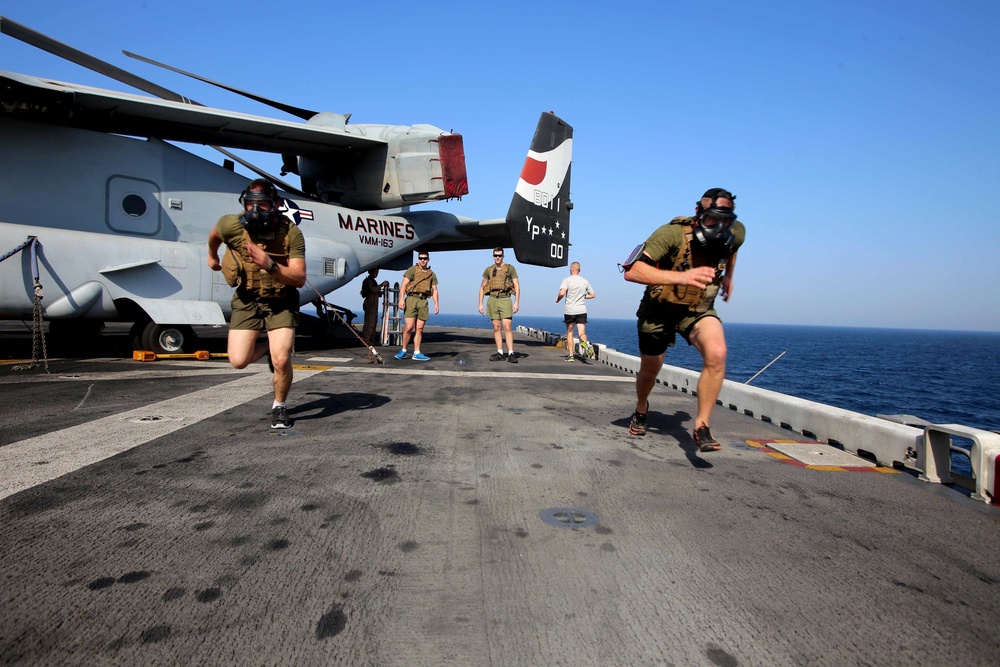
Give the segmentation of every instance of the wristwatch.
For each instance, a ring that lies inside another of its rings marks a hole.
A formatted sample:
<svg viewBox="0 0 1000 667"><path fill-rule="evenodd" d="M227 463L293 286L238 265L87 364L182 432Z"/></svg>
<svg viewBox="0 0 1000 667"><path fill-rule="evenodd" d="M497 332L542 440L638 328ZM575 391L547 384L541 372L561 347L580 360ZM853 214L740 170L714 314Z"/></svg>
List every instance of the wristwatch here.
<svg viewBox="0 0 1000 667"><path fill-rule="evenodd" d="M279 267L278 263L272 259L271 262L270 266L265 271L271 274L275 273L278 269Z"/></svg>

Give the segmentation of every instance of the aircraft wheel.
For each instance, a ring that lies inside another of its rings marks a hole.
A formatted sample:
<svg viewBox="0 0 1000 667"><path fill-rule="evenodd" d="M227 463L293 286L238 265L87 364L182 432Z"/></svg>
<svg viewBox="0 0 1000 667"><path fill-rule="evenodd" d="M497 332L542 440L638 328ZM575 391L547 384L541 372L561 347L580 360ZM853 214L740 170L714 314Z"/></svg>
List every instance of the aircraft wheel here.
<svg viewBox="0 0 1000 667"><path fill-rule="evenodd" d="M145 330L149 323L149 320L141 320L133 323L133 324L129 332L129 339L133 350L143 350L144 346L143 337Z"/></svg>
<svg viewBox="0 0 1000 667"><path fill-rule="evenodd" d="M161 325L151 321L146 325L142 336L143 348L158 354L186 353L194 351L196 343L196 336L192 328L186 325Z"/></svg>

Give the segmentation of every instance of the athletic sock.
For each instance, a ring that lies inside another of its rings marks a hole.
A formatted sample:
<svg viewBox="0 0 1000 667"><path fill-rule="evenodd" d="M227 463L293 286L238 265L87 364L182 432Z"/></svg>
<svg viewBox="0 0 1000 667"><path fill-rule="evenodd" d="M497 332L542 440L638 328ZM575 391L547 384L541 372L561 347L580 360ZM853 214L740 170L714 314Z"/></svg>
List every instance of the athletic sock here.
<svg viewBox="0 0 1000 667"><path fill-rule="evenodd" d="M276 400L274 400L272 406L272 410L275 408L280 407L284 407L286 406L285 402L279 402Z"/></svg>

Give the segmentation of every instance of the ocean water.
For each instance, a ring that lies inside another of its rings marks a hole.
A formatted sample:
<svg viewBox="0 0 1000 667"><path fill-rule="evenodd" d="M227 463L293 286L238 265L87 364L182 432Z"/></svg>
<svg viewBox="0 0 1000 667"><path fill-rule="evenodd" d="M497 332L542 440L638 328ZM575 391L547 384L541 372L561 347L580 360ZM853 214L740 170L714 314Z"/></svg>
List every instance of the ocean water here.
<svg viewBox="0 0 1000 667"><path fill-rule="evenodd" d="M725 323L728 348L727 380L744 383L782 353L786 353L752 381L751 385L873 416L880 414L910 414L935 423L957 423L988 430L1000 430L1000 333ZM638 357L635 319L593 319L587 325L588 339ZM701 358L680 336L676 346L668 350L665 363L693 370L701 370ZM441 315L430 317L429 325L492 329L485 315ZM514 316L514 324L560 333L565 331L561 317Z"/></svg>

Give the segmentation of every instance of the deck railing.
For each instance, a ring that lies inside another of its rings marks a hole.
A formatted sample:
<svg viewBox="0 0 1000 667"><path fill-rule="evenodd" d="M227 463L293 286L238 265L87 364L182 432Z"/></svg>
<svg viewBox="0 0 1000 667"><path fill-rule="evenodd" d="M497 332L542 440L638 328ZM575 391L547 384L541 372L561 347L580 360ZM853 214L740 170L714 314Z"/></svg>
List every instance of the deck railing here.
<svg viewBox="0 0 1000 667"><path fill-rule="evenodd" d="M887 467L901 466L925 473L920 477L926 481L950 483L954 475L949 468L950 434L959 435L974 441L970 456L972 461L974 498L993 504L1000 504L997 492L1000 480L1000 435L957 425L929 425L922 429L760 388L725 380L717 401L720 406L769 423L819 442L829 444ZM699 372L664 364L657 376L657 383L671 389L696 396ZM592 341L599 362L631 374L639 372L639 358ZM518 332L554 345L564 342L565 337L542 330L518 326Z"/></svg>

